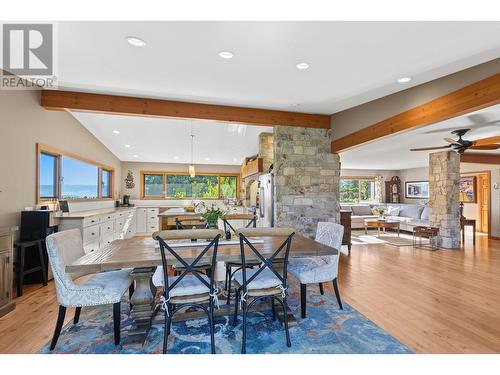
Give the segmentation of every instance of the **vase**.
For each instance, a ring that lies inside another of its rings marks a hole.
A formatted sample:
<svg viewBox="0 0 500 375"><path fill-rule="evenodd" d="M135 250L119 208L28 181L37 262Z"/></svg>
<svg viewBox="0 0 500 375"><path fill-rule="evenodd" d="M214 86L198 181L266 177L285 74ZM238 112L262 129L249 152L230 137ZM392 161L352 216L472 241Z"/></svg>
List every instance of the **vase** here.
<svg viewBox="0 0 500 375"><path fill-rule="evenodd" d="M214 219L216 220L207 220L207 229L218 229L218 219Z"/></svg>

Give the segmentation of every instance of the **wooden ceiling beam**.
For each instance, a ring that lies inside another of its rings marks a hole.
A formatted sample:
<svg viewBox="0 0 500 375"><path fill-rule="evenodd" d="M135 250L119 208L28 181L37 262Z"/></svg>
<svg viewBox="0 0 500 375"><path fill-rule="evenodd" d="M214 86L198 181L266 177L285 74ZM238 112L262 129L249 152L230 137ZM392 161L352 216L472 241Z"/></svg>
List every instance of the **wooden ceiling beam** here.
<svg viewBox="0 0 500 375"><path fill-rule="evenodd" d="M459 160L463 163L467 163L488 164L496 164L500 165L500 154L488 153L469 153L465 152L467 153L462 154Z"/></svg>
<svg viewBox="0 0 500 375"><path fill-rule="evenodd" d="M50 110L63 110L122 115L145 116L210 120L238 123L242 124L271 126L280 125L330 129L330 115L324 115L240 107L194 103L155 99L78 92L51 90L42 90L41 95L41 106Z"/></svg>
<svg viewBox="0 0 500 375"><path fill-rule="evenodd" d="M331 151L335 153L346 151L360 145L372 142L392 135L411 130L471 112L500 103L500 73L470 85L396 115L333 141L331 145Z"/></svg>

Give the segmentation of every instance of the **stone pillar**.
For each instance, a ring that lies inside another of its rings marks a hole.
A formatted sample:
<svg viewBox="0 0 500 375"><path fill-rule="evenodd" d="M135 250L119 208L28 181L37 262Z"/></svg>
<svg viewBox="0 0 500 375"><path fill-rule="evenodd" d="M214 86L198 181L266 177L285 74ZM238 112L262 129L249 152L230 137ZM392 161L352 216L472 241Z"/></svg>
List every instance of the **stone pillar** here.
<svg viewBox="0 0 500 375"><path fill-rule="evenodd" d="M339 188L340 170L339 155L331 153L331 130L283 126L275 126L274 131L274 164L275 186L275 220L276 226L284 227L289 226L296 228L301 235L314 238L318 221L339 221Z"/></svg>
<svg viewBox="0 0 500 375"><path fill-rule="evenodd" d="M273 145L274 141L274 133L261 133L259 136L259 157L263 159L263 172L266 173L268 172L270 167L273 163L274 159L274 149Z"/></svg>
<svg viewBox="0 0 500 375"><path fill-rule="evenodd" d="M460 162L460 155L451 151L442 151L444 152L433 153L429 155L429 217L430 225L436 227L440 227L439 238L439 246L445 248L454 249L460 247L460 229L459 196Z"/></svg>

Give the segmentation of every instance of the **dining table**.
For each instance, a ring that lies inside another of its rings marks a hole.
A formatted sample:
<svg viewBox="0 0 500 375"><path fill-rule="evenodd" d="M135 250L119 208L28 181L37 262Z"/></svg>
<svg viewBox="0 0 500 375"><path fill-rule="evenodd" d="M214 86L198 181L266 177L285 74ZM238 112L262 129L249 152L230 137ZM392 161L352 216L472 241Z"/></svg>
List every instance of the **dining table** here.
<svg viewBox="0 0 500 375"><path fill-rule="evenodd" d="M162 264L158 241L149 236L137 236L129 239L116 240L99 250L91 252L79 258L66 266L66 273L96 273L110 270L130 268L135 287L130 299L132 307L130 314L135 323L128 333L128 337L131 342L144 341L150 329L155 309L155 298L152 277L157 267ZM289 258L334 255L338 254L338 250L303 236L295 234L291 243ZM241 251L238 241L221 239L218 246L217 257L217 262L241 262ZM255 239L254 246L264 258L269 258L285 239L284 237L260 237ZM188 244L184 242L183 247L176 248L176 252L188 263L192 263L205 247L195 243ZM251 260L257 259L256 254L245 245L245 258ZM168 264L174 262L175 258L170 254L166 254Z"/></svg>

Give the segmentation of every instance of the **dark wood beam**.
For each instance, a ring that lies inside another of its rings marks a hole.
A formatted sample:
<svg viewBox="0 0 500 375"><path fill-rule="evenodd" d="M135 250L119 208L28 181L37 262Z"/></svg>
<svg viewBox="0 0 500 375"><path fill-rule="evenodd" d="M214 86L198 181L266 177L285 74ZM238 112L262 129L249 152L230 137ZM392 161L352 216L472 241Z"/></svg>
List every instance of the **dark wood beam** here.
<svg viewBox="0 0 500 375"><path fill-rule="evenodd" d="M494 105L500 103L500 73L470 85L396 115L338 139L332 142L331 147L332 152L336 153L348 150L360 145L375 141L392 135L411 130ZM332 128L335 129L335 123Z"/></svg>
<svg viewBox="0 0 500 375"><path fill-rule="evenodd" d="M469 153L465 152L467 153L462 154L460 160L463 163L467 163L488 164L500 164L500 154L488 153Z"/></svg>
<svg viewBox="0 0 500 375"><path fill-rule="evenodd" d="M41 94L41 106L50 110L64 110L124 115L178 118L212 120L257 125L273 126L278 125L330 129L330 115L311 114L261 109L218 105L204 104L164 100L88 93L50 90L44 90Z"/></svg>

